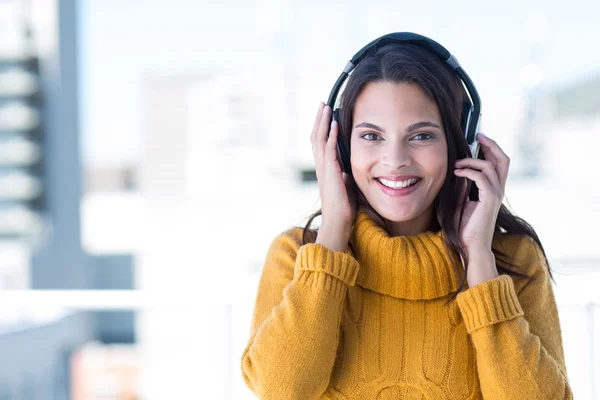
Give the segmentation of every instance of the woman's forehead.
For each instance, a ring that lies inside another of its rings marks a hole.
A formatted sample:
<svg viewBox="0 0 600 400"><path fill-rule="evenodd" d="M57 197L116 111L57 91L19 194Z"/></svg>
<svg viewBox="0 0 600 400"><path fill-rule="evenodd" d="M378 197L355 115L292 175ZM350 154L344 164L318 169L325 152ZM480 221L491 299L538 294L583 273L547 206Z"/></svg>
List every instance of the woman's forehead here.
<svg viewBox="0 0 600 400"><path fill-rule="evenodd" d="M408 125L423 120L431 120L434 122L441 122L439 111L437 104L428 97L419 86L415 84L403 83L398 84L382 82L374 82L366 86L357 99L353 114L355 125L362 122L369 122L377 124L373 119L379 120L382 124L384 120L389 123L399 123Z"/></svg>

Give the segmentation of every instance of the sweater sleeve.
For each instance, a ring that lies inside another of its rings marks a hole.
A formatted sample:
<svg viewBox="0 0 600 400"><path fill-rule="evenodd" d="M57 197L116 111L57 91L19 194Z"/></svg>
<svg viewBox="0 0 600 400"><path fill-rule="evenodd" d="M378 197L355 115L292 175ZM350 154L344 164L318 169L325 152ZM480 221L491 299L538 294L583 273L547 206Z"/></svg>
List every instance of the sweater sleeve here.
<svg viewBox="0 0 600 400"><path fill-rule="evenodd" d="M320 244L310 243L301 246L298 236L287 231L276 238L269 247L259 283L251 326L250 339L241 357L241 370L244 381L253 393L262 399L318 399L328 387L338 347L343 303L349 286L355 284L359 265L348 249L344 252L333 251Z"/></svg>
<svg viewBox="0 0 600 400"><path fill-rule="evenodd" d="M457 295L457 302L475 350L477 367L483 396L486 400L501 399L534 399L555 400L574 399L568 380L564 358L560 322L547 264L539 247L534 241L527 237L520 241L512 261L524 267L530 277L517 295L514 281L509 275L503 274L498 277L476 285Z"/></svg>

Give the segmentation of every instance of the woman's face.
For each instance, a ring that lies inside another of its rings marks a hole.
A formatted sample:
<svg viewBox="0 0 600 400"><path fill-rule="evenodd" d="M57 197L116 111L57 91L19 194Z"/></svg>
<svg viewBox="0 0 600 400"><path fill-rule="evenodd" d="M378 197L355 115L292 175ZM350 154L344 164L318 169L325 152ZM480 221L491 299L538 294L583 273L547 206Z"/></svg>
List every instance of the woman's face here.
<svg viewBox="0 0 600 400"><path fill-rule="evenodd" d="M391 236L406 235L413 235L426 230L435 222L433 202L440 190L447 174L447 144L439 111L436 103L426 96L421 87L413 83L371 82L364 89L356 101L353 116L353 128L351 134L351 163L354 180L370 204L389 223ZM405 180L404 176L413 176L419 178L414 188L409 188L405 195L391 195L385 192L377 178L383 177ZM409 128L414 124L424 122L430 124L424 126Z"/></svg>

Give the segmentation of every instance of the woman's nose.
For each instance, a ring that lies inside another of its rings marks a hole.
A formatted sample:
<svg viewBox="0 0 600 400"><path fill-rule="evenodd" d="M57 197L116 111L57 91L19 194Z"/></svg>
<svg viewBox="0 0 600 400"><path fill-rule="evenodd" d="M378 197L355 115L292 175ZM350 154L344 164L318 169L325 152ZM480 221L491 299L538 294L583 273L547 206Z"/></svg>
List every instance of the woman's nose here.
<svg viewBox="0 0 600 400"><path fill-rule="evenodd" d="M396 146L392 146L384 151L383 160L383 164L390 168L396 169L402 167L406 165L410 165L412 161L412 156L410 150L404 146L400 145Z"/></svg>

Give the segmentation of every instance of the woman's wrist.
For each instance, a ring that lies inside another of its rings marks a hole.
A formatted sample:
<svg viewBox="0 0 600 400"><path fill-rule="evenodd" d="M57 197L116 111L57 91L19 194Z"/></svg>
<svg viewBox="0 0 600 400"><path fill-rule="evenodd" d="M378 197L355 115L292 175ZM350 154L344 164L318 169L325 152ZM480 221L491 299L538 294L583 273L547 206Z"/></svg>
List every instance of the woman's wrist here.
<svg viewBox="0 0 600 400"><path fill-rule="evenodd" d="M317 237L315 242L323 245L333 251L345 252L347 247L350 236L350 231L345 229L336 228L327 226L321 226L318 232Z"/></svg>

